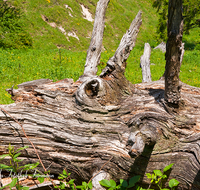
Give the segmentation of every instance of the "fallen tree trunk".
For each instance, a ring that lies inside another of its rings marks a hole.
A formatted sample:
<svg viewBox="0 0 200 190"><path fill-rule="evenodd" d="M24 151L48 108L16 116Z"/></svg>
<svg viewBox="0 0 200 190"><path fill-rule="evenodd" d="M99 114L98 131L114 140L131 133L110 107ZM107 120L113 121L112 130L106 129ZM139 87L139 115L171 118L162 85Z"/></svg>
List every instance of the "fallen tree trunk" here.
<svg viewBox="0 0 200 190"><path fill-rule="evenodd" d="M51 174L59 174L65 168L72 173L72 177L78 180L79 182L83 180L88 181L101 167L105 163L111 158L110 162L105 165L103 170L110 174L111 178L117 180L122 178L126 179L131 176L138 174L142 176L147 172L151 172L155 169L162 169L167 165L171 163L175 163L173 169L170 174L170 178L175 178L181 182L179 189L199 189L199 171L200 115L200 89L188 86L183 84L181 96L184 98L184 104L181 110L173 110L164 103L164 81L159 81L139 84L135 85L135 92L117 105L110 105L100 109L80 105L77 101L75 93L80 83L74 83L70 78L54 83L47 81L41 85L38 81L30 83L22 84L18 90L14 91L16 103L8 105L1 105L1 107L7 111L22 124L27 135L36 147L45 167L50 169ZM21 128L12 118L3 111L0 111L0 129L1 154L6 153L7 148L9 143L19 148L20 146L30 145ZM23 152L22 157L27 158L23 163L32 162L36 162L38 159L31 145L27 150ZM144 176L141 182L147 183L150 181ZM137 132L135 143L132 137ZM137 139L144 143L139 144ZM141 149L141 144L144 145Z"/></svg>
<svg viewBox="0 0 200 190"><path fill-rule="evenodd" d="M143 186L149 184L149 180L144 174L148 172L150 173L156 169L162 170L167 164L175 163L167 180L174 178L180 182L178 189L200 189L200 179L200 152L199 148L200 140L200 89L182 83L181 100L178 107L170 107L164 99L164 92L165 86L163 80L132 85L124 76L124 72L126 67L126 61L130 53L134 46L141 22L141 12L139 12L127 32L123 37L115 54L108 62L106 67L99 76L95 76L96 68L98 61L95 64L91 61L88 62L84 75L79 80L75 82L71 79L65 79L54 83L47 79L42 79L21 84L17 90L12 88L7 90L15 101L15 103L8 105L1 105L0 120L0 154L6 154L9 142L17 148L30 144L21 127L35 146L45 167L55 176L62 172L65 167L72 174L72 178L76 179L76 183L83 181L87 181L101 169L102 176L116 180L128 178L135 175L142 175L140 182ZM23 151L22 158L26 158L22 164L38 161L38 156L31 145L28 149ZM91 66L93 68L92 72L87 74L86 70ZM4 163L10 162L6 157ZM40 164L39 170L44 170Z"/></svg>

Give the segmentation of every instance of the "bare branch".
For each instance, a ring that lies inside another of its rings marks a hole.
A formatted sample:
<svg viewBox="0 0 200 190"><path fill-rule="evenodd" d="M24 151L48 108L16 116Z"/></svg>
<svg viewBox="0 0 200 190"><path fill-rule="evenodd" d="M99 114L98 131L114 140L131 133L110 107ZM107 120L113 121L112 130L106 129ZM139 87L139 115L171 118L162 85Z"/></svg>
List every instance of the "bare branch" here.
<svg viewBox="0 0 200 190"><path fill-rule="evenodd" d="M143 78L142 82L149 82L153 81L151 79L150 62L151 48L149 44L150 43L145 43L144 50L144 52L140 59L140 66L142 69L142 74Z"/></svg>
<svg viewBox="0 0 200 190"><path fill-rule="evenodd" d="M96 75L97 71L97 65L99 64L100 60L102 45L103 36L105 23L105 14L107 6L110 0L99 0L99 3L98 1L97 5L94 24L92 36L89 48L87 52L86 65L85 63L84 75L88 76L92 76Z"/></svg>
<svg viewBox="0 0 200 190"><path fill-rule="evenodd" d="M129 29L126 33L122 38L118 48L115 53L115 55L111 58L109 60L106 67L102 72L100 76L101 77L105 76L106 75L116 69L117 66L123 73L125 70L126 64L126 60L127 60L129 56L131 51L135 45L136 39L139 32L139 29L142 23L142 19L141 18L142 13L140 10L137 15L133 21L132 22Z"/></svg>

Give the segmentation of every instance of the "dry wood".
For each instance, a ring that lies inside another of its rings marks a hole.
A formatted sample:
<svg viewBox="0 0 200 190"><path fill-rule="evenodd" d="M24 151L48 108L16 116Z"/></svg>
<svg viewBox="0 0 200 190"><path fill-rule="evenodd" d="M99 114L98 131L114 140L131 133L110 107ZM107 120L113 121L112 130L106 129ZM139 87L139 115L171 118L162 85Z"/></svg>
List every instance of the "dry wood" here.
<svg viewBox="0 0 200 190"><path fill-rule="evenodd" d="M167 102L173 106L177 106L181 100L180 93L181 86L179 84L179 77L181 61L181 56L182 50L181 52L182 43L183 27L182 4L182 0L172 1L174 0L169 0L168 13L168 40L166 46L166 57L165 78L165 99Z"/></svg>
<svg viewBox="0 0 200 190"><path fill-rule="evenodd" d="M7 90L12 96L15 103L8 105L1 105L3 111L0 112L0 155L7 153L7 148L10 143L17 148L27 145L30 145L20 125L22 125L28 137L36 147L44 166L50 170L53 175L59 174L66 168L68 172L72 173L71 177L75 179L77 184L83 181L88 181L94 176L93 183L97 185L97 181L103 177L106 176L115 180L126 179L134 175L142 175L140 184L148 186L149 180L144 174L153 170L158 169L162 170L166 165L174 163L173 169L170 173L168 181L172 178L176 178L180 183L178 189L189 189L196 190L200 189L200 152L199 148L200 140L200 89L181 83L182 87L181 96L184 101L179 101L179 108L170 107L164 98L166 94L164 91L165 85L162 80L134 85L127 81L124 75L126 65L126 61L131 51L134 46L141 22L141 12L139 12L131 25L130 29L124 36L115 54L108 62L100 77L95 76L98 61L93 62L94 64L85 65L92 67L90 73L85 69L84 74L79 81L74 82L72 79L65 79L54 83L49 80L41 80L33 81L21 84L17 90L12 88ZM39 161L34 149L31 145L28 149L23 151L21 157L25 159L22 164ZM6 164L10 161L6 158L4 162ZM96 174L100 169L104 170L97 175ZM98 60L99 53L94 58ZM13 120L13 116L20 124ZM39 166L38 170L42 170L42 166ZM104 9L108 6L104 4Z"/></svg>
<svg viewBox="0 0 200 190"><path fill-rule="evenodd" d="M105 12L108 4L110 0L99 0L99 3L98 1L96 11L95 18L92 36L89 48L87 52L86 65L85 63L84 75L87 76L95 76L97 72L97 67L100 61L100 60L102 45L103 36L105 24Z"/></svg>
<svg viewBox="0 0 200 190"><path fill-rule="evenodd" d="M114 179L125 178L138 174L142 175L146 172L151 172L155 169L162 169L168 164L175 163L173 169L170 174L170 178L175 178L181 182L180 189L196 189L200 188L198 181L200 177L199 172L200 167L199 163L200 155L198 143L200 143L200 89L183 84L181 97L185 100L182 109L177 110L173 108L168 107L164 100L164 82L160 81L135 85L135 92L130 96L122 100L119 106L112 109L104 109L98 110L78 103L76 97L75 93L80 83L65 79L55 83L50 82L46 84L36 85L32 82L33 87L32 91L22 87L15 91L16 97L14 96L16 103L8 105L1 105L1 107L7 111L22 124L27 135L35 145L46 168L50 165L51 174L58 174L66 167L68 171L72 173L72 178L75 178L79 182L83 180L88 181L113 155L113 159L102 169ZM30 145L21 128L10 116L3 112L0 112L0 141L1 145L0 150L1 154L6 153L6 149L9 143L18 147ZM29 158L22 163L37 162L37 157L31 145L22 155L23 158ZM139 140L144 145L143 150L137 147ZM142 184L149 183L148 179L144 176L142 180Z"/></svg>
<svg viewBox="0 0 200 190"><path fill-rule="evenodd" d="M113 57L108 60L106 68L101 72L100 77L104 77L112 72L117 69L119 72L123 72L124 73L126 66L126 61L128 58L133 48L134 48L138 33L139 33L139 29L142 23L142 19L141 18L142 13L143 12L139 11L135 18L132 22L129 29L126 33L122 38L118 48L117 49Z"/></svg>
<svg viewBox="0 0 200 190"><path fill-rule="evenodd" d="M142 82L152 82L151 78L150 63L151 48L149 44L150 43L145 43L144 50L144 52L140 59L140 66L142 69L142 74L143 78Z"/></svg>

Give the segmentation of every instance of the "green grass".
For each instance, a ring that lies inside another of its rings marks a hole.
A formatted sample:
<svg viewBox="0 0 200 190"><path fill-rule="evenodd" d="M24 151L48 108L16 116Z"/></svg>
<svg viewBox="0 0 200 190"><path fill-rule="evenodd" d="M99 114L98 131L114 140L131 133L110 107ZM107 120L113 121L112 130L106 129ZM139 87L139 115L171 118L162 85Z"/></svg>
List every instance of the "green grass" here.
<svg viewBox="0 0 200 190"><path fill-rule="evenodd" d="M72 51L61 49L61 58L60 60L60 54L58 49L53 50L27 50L29 51L17 50L10 51L4 50L0 50L0 78L1 82L0 93L1 94L0 99L0 104L6 104L12 102L9 96L5 90L7 88L11 88L13 84L16 89L17 84L24 82L42 78L47 78L51 79L55 81L65 78L72 78L76 81L83 72L85 62L86 52L70 52Z"/></svg>

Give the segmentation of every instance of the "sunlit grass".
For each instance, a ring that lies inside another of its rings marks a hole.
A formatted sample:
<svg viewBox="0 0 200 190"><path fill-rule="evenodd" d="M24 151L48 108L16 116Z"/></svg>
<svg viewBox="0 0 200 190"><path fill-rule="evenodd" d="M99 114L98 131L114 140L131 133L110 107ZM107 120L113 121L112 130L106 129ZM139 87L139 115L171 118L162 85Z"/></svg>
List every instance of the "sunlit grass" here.
<svg viewBox="0 0 200 190"><path fill-rule="evenodd" d="M44 51L38 50L33 49L31 50L9 50L11 51L4 50L0 50L0 78L1 82L0 91L0 104L7 104L12 102L9 95L4 89L11 88L14 84L14 88L17 88L17 85L23 82L44 78L48 78L54 81L60 80L66 78L73 78L75 82L82 74L83 74L86 56L86 52L73 52L65 49L43 50ZM195 86L200 87L200 50L186 50L185 53L183 62L181 67L180 78L185 83ZM143 48L139 46L136 46L131 53L129 58L127 61L127 66L125 74L128 80L135 84L142 82L142 74L140 66L140 58L143 53ZM152 49L151 56L151 70L152 80L157 80L163 75L165 68L165 54L158 50ZM100 74L102 70L106 65L109 58L113 56L115 49L109 52L105 51L102 53L98 74Z"/></svg>

